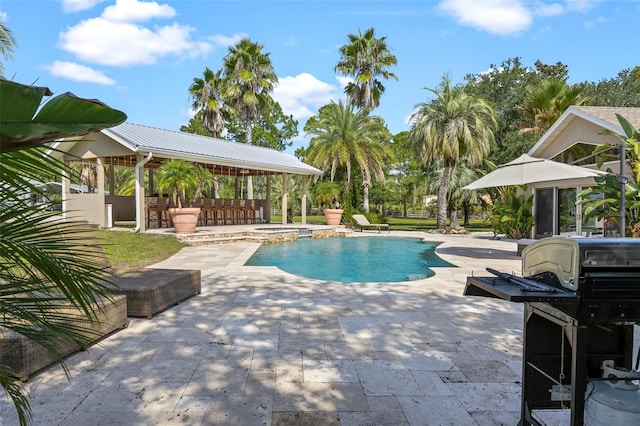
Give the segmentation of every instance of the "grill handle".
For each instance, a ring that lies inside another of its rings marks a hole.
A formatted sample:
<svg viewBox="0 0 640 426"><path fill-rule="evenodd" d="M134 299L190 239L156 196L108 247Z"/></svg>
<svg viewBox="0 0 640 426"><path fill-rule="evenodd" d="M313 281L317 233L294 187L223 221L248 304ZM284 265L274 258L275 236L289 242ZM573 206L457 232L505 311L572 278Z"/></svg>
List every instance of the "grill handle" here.
<svg viewBox="0 0 640 426"><path fill-rule="evenodd" d="M521 287L521 291L526 292L536 292L555 293L557 289L536 282L515 276L514 275L501 272L489 267L485 270L503 280Z"/></svg>

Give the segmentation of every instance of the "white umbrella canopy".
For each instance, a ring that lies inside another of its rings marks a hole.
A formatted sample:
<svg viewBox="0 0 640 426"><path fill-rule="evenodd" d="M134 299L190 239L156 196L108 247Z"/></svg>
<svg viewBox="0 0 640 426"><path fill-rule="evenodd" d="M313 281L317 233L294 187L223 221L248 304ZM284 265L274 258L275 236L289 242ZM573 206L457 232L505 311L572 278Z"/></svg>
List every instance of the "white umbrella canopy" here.
<svg viewBox="0 0 640 426"><path fill-rule="evenodd" d="M518 185L526 185L531 183L552 181L600 176L607 173L582 167L570 165L546 159L533 157L524 154L514 160L499 166L499 168L493 171L463 188L471 190L476 189L494 187Z"/></svg>

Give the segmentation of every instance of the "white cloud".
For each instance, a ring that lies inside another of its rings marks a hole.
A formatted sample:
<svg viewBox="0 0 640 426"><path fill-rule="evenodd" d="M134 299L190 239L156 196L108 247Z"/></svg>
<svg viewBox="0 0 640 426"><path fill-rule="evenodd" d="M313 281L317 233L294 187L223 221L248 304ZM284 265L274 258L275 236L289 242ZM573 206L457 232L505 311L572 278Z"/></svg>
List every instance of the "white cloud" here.
<svg viewBox="0 0 640 426"><path fill-rule="evenodd" d="M71 62L61 61L55 61L50 65L44 67L50 72L52 76L66 78L74 81L95 83L105 85L114 85L115 81L101 72L86 66Z"/></svg>
<svg viewBox="0 0 640 426"><path fill-rule="evenodd" d="M342 88L346 87L349 83L353 82L353 78L344 76L336 76L336 79L340 85L341 89Z"/></svg>
<svg viewBox="0 0 640 426"><path fill-rule="evenodd" d="M176 11L169 5L161 5L156 2L141 2L137 0L117 0L115 5L106 7L102 15L103 18L111 21L134 22L144 22L154 18L171 18L176 15Z"/></svg>
<svg viewBox="0 0 640 426"><path fill-rule="evenodd" d="M528 29L532 23L532 12L523 6L520 0L485 0L481 2L474 0L442 0L439 5L440 9L456 18L460 24L470 26L479 30L498 35L505 35L518 34Z"/></svg>
<svg viewBox="0 0 640 426"><path fill-rule="evenodd" d="M296 46L298 45L297 41L295 37L290 35L281 39L283 43L284 46Z"/></svg>
<svg viewBox="0 0 640 426"><path fill-rule="evenodd" d="M63 12L68 13L78 12L90 9L96 5L105 1L106 0L62 0Z"/></svg>
<svg viewBox="0 0 640 426"><path fill-rule="evenodd" d="M59 34L58 47L75 55L80 60L93 64L115 66L148 65L157 63L162 57L185 57L190 58L204 55L213 49L213 45L207 41L197 41L192 38L193 27L175 22L168 25L145 26L139 23L155 19L168 19L176 16L176 12L171 6L153 1L127 0L116 0L115 4L105 8L101 16L84 20L67 28ZM100 0L65 0L64 6L96 4Z"/></svg>
<svg viewBox="0 0 640 426"><path fill-rule="evenodd" d="M566 0L567 9L577 11L584 12L594 7L600 0Z"/></svg>
<svg viewBox="0 0 640 426"><path fill-rule="evenodd" d="M6 12L2 11L0 11L0 21L5 22L5 24L8 20L8 16Z"/></svg>
<svg viewBox="0 0 640 426"><path fill-rule="evenodd" d="M279 78L279 83L275 88L273 92L273 97L281 106L285 114L291 114L296 120L303 120L317 113L318 109L340 95L340 88L325 82L319 80L309 73L302 73L295 76L288 76Z"/></svg>
<svg viewBox="0 0 640 426"><path fill-rule="evenodd" d="M606 17L600 16L596 17L596 18L589 20L584 23L584 25L586 29L590 29L598 25L604 24L608 21Z"/></svg>
<svg viewBox="0 0 640 426"><path fill-rule="evenodd" d="M535 15L540 16L555 16L565 13L565 8L561 4L557 3L548 4L544 3L540 3L535 6L534 11Z"/></svg>
<svg viewBox="0 0 640 426"><path fill-rule="evenodd" d="M169 26L164 26L151 29L145 27L124 22L115 22L100 18L86 20L60 34L59 45L63 50L73 53L79 58L86 62L112 66L125 66L143 64L147 65L156 63L159 58L171 55L192 57L207 53L213 48L209 43L192 41L190 35L192 27L175 23Z"/></svg>
<svg viewBox="0 0 640 426"><path fill-rule="evenodd" d="M222 35L216 35L208 38L216 44L226 47L232 46L240 42L243 38L247 38L249 36L243 33L238 33L240 34L235 34L230 37Z"/></svg>

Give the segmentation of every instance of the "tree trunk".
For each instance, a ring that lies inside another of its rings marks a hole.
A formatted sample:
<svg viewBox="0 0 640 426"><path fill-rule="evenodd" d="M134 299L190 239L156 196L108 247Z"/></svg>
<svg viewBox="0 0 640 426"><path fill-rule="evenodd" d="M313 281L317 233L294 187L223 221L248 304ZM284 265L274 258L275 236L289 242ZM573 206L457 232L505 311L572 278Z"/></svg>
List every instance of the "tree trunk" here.
<svg viewBox="0 0 640 426"><path fill-rule="evenodd" d="M412 185L412 195L413 193L412 200L412 206L416 206L418 202L417 197L417 186L414 182ZM421 209L424 207L422 203L421 204ZM406 194L405 197L406 199Z"/></svg>
<svg viewBox="0 0 640 426"><path fill-rule="evenodd" d="M452 167L446 165L443 172L442 180L439 188L437 200L437 213L436 218L437 222L437 228L440 232L446 230L447 210L447 197L448 187L451 176L452 171Z"/></svg>
<svg viewBox="0 0 640 426"><path fill-rule="evenodd" d="M213 184L214 194L214 198L220 198L220 181L219 176L214 176Z"/></svg>
<svg viewBox="0 0 640 426"><path fill-rule="evenodd" d="M363 186L363 208L364 212L369 212L369 185L365 184Z"/></svg>
<svg viewBox="0 0 640 426"><path fill-rule="evenodd" d="M463 204L463 218L464 218L463 222L463 226L468 226L470 225L469 220L469 210L470 206L468 201L465 201Z"/></svg>
<svg viewBox="0 0 640 426"><path fill-rule="evenodd" d="M450 216L450 226L452 229L456 229L460 227L458 219L458 213L457 206L453 205L451 209Z"/></svg>

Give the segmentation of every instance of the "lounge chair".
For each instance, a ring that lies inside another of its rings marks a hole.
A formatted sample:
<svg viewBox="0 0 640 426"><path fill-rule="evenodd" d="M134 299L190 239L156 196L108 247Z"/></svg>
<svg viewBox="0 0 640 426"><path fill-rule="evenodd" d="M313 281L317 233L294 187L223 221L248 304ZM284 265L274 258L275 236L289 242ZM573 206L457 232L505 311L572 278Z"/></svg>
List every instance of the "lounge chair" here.
<svg viewBox="0 0 640 426"><path fill-rule="evenodd" d="M356 227L360 229L361 232L366 229L377 229L379 234L382 228L390 232L389 224L373 224L369 222L367 218L363 215L359 214L353 214L352 216L355 222Z"/></svg>

